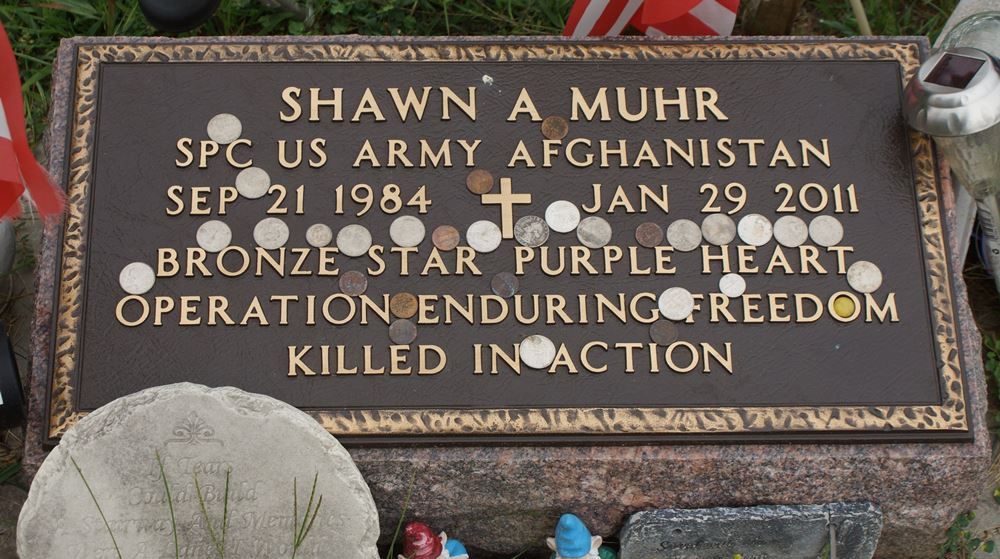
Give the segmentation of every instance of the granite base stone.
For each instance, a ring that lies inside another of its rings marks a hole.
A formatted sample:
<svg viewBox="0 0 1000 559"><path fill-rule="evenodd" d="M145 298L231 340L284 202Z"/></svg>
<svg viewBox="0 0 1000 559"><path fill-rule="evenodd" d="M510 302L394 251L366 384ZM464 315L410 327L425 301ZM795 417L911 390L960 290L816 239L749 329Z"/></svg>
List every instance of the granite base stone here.
<svg viewBox="0 0 1000 559"><path fill-rule="evenodd" d="M992 448L985 424L986 388L981 358L980 337L969 308L960 259L954 257L951 269L967 383L969 411L973 438L971 442L897 443L668 444L563 446L455 446L349 447L351 454L371 490L379 511L384 544L396 528L414 471L415 480L406 518L421 520L462 540L472 550L513 556L526 548L542 549L561 512L573 512L582 518L594 534L613 539L631 513L662 508L740 507L767 504L823 504L833 502L869 501L882 507L884 524L876 558L935 558L946 529L958 513L972 507L986 478ZM50 361L49 348L55 286L57 228L48 228L38 258L37 294L32 353L31 413L26 452L27 468L37 468L47 451L43 444L45 397ZM49 167L58 184L65 183L65 133L72 105L64 93L73 70L60 61L54 70L54 91L49 134ZM946 224L950 230L955 220L950 182L943 183ZM61 43L59 60L69 61L71 49L92 39L74 38ZM268 37L240 37L241 42L268 42ZM190 38L192 42L220 42L227 38ZM301 37L282 40L308 42L324 39ZM345 44L358 38L338 37L332 40ZM534 38L509 38L510 42L538 40Z"/></svg>

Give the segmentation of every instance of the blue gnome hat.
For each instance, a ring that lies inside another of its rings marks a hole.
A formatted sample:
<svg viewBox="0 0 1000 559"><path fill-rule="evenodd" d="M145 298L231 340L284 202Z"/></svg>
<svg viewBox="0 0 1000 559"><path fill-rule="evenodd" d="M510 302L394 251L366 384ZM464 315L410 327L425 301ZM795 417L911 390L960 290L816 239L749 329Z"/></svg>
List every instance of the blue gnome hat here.
<svg viewBox="0 0 1000 559"><path fill-rule="evenodd" d="M591 550L592 542L591 534L583 522L577 516L568 513L562 515L556 528L555 542L557 555L564 558L578 558L586 556Z"/></svg>
<svg viewBox="0 0 1000 559"><path fill-rule="evenodd" d="M468 552L465 547L460 541L453 539L448 539L445 543L445 549L448 551L449 555L452 559L456 559L462 557L468 557Z"/></svg>

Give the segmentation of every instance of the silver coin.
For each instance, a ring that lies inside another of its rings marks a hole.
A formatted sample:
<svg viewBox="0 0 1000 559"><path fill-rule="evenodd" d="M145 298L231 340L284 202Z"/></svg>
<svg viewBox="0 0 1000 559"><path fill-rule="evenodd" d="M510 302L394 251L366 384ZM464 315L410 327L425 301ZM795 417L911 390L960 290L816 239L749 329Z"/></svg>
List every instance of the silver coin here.
<svg viewBox="0 0 1000 559"><path fill-rule="evenodd" d="M815 218L809 223L809 235L815 244L825 247L835 246L843 239L844 231L843 226L838 219L831 216L822 215Z"/></svg>
<svg viewBox="0 0 1000 559"><path fill-rule="evenodd" d="M342 228L338 233L336 239L336 244L340 253L350 257L357 257L366 254L372 245L372 236L367 228L358 224L351 224Z"/></svg>
<svg viewBox="0 0 1000 559"><path fill-rule="evenodd" d="M479 253L490 253L497 249L501 243L502 239L502 233L499 227L493 222L486 220L480 220L472 224L468 229L466 235L466 240L469 246Z"/></svg>
<svg viewBox="0 0 1000 559"><path fill-rule="evenodd" d="M155 282L155 271L148 265L141 262L134 262L125 266L120 273L119 280L121 288L127 293L134 295L141 295L146 293L151 290Z"/></svg>
<svg viewBox="0 0 1000 559"><path fill-rule="evenodd" d="M269 174L263 169L256 167L249 167L243 170L236 176L235 185L237 190L241 196L250 199L257 199L265 195L271 187L271 180Z"/></svg>
<svg viewBox="0 0 1000 559"><path fill-rule="evenodd" d="M661 313L666 319L678 321L687 319L693 311L694 307L694 299L691 293L686 289L679 287L672 287L662 292L658 300L658 306Z"/></svg>
<svg viewBox="0 0 1000 559"><path fill-rule="evenodd" d="M576 231L578 239L584 246L594 249L600 248L606 245L611 241L613 233L613 229L608 221L600 217L595 216L591 216L580 221Z"/></svg>
<svg viewBox="0 0 1000 559"><path fill-rule="evenodd" d="M230 245L232 238L232 232L229 226L225 223L219 220L212 220L204 222L200 225L196 233L196 240L198 245L207 252L214 253L221 251Z"/></svg>
<svg viewBox="0 0 1000 559"><path fill-rule="evenodd" d="M543 369L549 367L555 359L556 353L556 348L553 342L548 338L542 335L535 334L527 337L519 343L519 356L522 363L534 369Z"/></svg>
<svg viewBox="0 0 1000 559"><path fill-rule="evenodd" d="M849 285L856 291L863 293L871 293L877 290L881 286L883 277L879 267L871 262L862 260L851 264L847 271L847 280Z"/></svg>
<svg viewBox="0 0 1000 559"><path fill-rule="evenodd" d="M733 273L723 275L719 282L719 288L722 293L728 297L733 298L742 296L746 290L746 282L744 278L738 274Z"/></svg>
<svg viewBox="0 0 1000 559"><path fill-rule="evenodd" d="M800 246L808 240L809 233L808 226L802 219L796 216L787 215L780 218L774 223L773 230L773 234L776 241L783 246L793 248Z"/></svg>
<svg viewBox="0 0 1000 559"><path fill-rule="evenodd" d="M228 144L240 138L242 131L242 125L240 120L234 115L227 113L222 113L211 118L207 126L207 132L210 139L220 144Z"/></svg>
<svg viewBox="0 0 1000 559"><path fill-rule="evenodd" d="M309 227L306 232L306 240L309 245L318 248L326 247L333 241L333 233L331 228L325 224L318 223Z"/></svg>
<svg viewBox="0 0 1000 559"><path fill-rule="evenodd" d="M569 201L561 200L552 203L548 206L545 212L545 220L549 227L553 230L560 233L567 233L576 229L580 222L580 213L578 207Z"/></svg>
<svg viewBox="0 0 1000 559"><path fill-rule="evenodd" d="M738 233L743 242L753 246L763 246L770 242L773 236L773 230L771 222L765 216L758 214L748 214L741 218L738 225Z"/></svg>
<svg viewBox="0 0 1000 559"><path fill-rule="evenodd" d="M253 234L256 244L261 247L268 250L272 250L280 248L285 245L289 237L289 227L279 218L269 217L261 220L255 227Z"/></svg>
<svg viewBox="0 0 1000 559"><path fill-rule="evenodd" d="M424 240L426 233L425 227L421 220L412 216L402 216L395 219L390 226L390 237L397 246L404 247L416 247Z"/></svg>
<svg viewBox="0 0 1000 559"><path fill-rule="evenodd" d="M522 245L528 247L538 247L544 244L548 239L551 231L543 218L533 215L529 215L520 218L515 224L514 229L514 236L517 242Z"/></svg>
<svg viewBox="0 0 1000 559"><path fill-rule="evenodd" d="M666 235L668 244L676 250L683 252L695 250L702 242L702 229L693 221L685 219L680 219L673 222L668 226Z"/></svg>
<svg viewBox="0 0 1000 559"><path fill-rule="evenodd" d="M737 230L736 224L729 216L721 214L713 214L706 217L701 224L701 231L705 240L714 245L720 246L729 244L735 239Z"/></svg>

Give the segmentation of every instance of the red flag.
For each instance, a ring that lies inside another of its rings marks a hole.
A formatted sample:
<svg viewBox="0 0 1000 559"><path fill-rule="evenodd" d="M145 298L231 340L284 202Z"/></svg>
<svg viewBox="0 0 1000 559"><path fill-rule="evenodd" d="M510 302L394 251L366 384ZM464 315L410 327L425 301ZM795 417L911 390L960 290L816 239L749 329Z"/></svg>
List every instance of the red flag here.
<svg viewBox="0 0 1000 559"><path fill-rule="evenodd" d="M20 213L19 199L26 185L40 215L56 215L62 213L63 195L54 185L45 170L35 159L27 140L24 119L24 108L17 64L4 27L0 22L0 218L17 217Z"/></svg>
<svg viewBox="0 0 1000 559"><path fill-rule="evenodd" d="M591 36L617 35L629 24L647 35L680 35L684 36L701 35L727 35L732 32L739 6L739 0L576 0L572 8L563 35L576 37Z"/></svg>

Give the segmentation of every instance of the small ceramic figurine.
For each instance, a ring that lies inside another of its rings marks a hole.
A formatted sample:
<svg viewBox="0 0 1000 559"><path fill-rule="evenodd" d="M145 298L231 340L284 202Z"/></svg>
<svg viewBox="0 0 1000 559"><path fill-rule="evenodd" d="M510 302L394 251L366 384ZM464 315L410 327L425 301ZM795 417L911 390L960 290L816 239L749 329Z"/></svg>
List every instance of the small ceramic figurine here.
<svg viewBox="0 0 1000 559"><path fill-rule="evenodd" d="M448 538L446 533L442 532L436 536L427 525L419 522L411 522L406 525L403 535L403 554L399 555L399 559L469 559L468 552L460 541Z"/></svg>
<svg viewBox="0 0 1000 559"><path fill-rule="evenodd" d="M585 524L575 515L566 513L562 515L557 525L555 537L547 539L548 547L554 551L553 559L616 559L617 555L613 550L606 546L602 546L603 541L600 536L592 536Z"/></svg>

